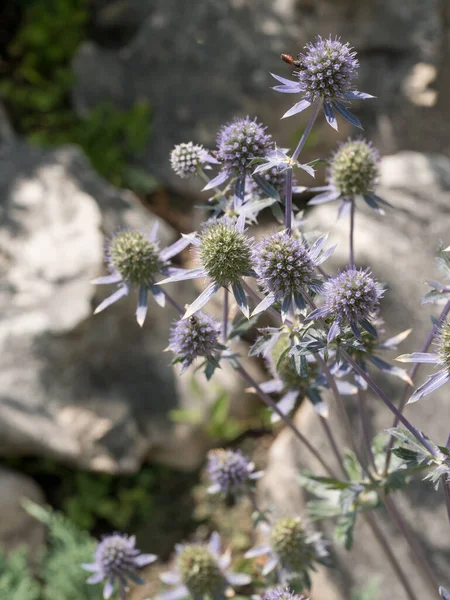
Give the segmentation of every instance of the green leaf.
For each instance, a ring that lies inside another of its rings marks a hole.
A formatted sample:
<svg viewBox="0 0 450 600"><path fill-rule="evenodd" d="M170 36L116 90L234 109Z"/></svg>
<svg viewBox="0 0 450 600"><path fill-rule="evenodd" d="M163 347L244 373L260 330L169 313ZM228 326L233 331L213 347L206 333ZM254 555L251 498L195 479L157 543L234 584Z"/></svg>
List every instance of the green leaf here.
<svg viewBox="0 0 450 600"><path fill-rule="evenodd" d="M334 531L334 538L337 543L343 546L348 550L352 549L353 541L354 528L356 521L356 511L342 516L339 518Z"/></svg>

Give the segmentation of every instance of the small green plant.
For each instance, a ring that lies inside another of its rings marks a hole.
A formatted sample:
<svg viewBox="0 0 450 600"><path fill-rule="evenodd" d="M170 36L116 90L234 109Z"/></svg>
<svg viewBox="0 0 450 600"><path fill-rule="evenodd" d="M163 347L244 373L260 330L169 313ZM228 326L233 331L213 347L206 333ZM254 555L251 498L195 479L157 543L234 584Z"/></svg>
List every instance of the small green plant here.
<svg viewBox="0 0 450 600"><path fill-rule="evenodd" d="M25 507L29 513L48 527L48 544L37 561L37 577L35 578L30 569L25 549L20 549L7 557L0 553L0 597L9 600L100 600L102 596L100 588L86 585L86 573L80 568L80 564L90 562L97 543L89 534L78 528L66 516L30 502L26 502Z"/></svg>
<svg viewBox="0 0 450 600"><path fill-rule="evenodd" d="M40 600L40 595L39 584L32 576L29 569L25 549L21 549L8 556L0 553L0 597L10 600Z"/></svg>
<svg viewBox="0 0 450 600"><path fill-rule="evenodd" d="M40 0L24 6L22 24L7 49L7 62L8 74L0 84L0 96L5 102L18 133L26 136L31 143L52 147L64 144L76 144L82 148L98 172L115 185L127 187L139 192L150 193L156 189L158 182L142 168L129 166L130 159L139 156L147 144L150 131L150 106L145 100L138 101L127 110L121 110L108 103L98 104L81 120L72 107L71 94L74 83L71 62L76 50L87 34L89 0Z"/></svg>

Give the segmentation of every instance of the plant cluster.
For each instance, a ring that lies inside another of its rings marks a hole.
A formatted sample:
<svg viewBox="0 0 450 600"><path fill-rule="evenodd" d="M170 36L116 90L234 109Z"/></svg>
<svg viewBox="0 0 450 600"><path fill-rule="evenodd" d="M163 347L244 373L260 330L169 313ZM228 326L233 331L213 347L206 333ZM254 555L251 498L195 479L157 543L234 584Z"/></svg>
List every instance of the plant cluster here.
<svg viewBox="0 0 450 600"><path fill-rule="evenodd" d="M326 186L317 189L311 204L340 200L339 215L349 214L349 263L335 274L325 264L334 249L327 246L326 234L314 240L305 232L303 215L293 207L294 176L313 176L318 162L302 164L299 156L320 113L335 130L341 117L360 129L361 124L349 109L352 102L373 97L354 88L359 65L354 50L338 39L317 37L294 61L293 80L275 74L276 91L293 95L297 100L284 118L309 110L310 118L293 153L277 147L266 127L255 118L236 118L218 131L216 150L209 151L191 141L175 147L169 161L179 177L199 177L205 181L210 215L199 231L184 234L172 247L160 249L156 232L119 231L107 248L109 274L93 282L119 286L97 309L98 313L134 290L137 294L137 322L144 326L149 292L162 308L168 303L177 313L170 335L169 349L183 369L197 369L209 379L222 364L229 363L274 414L274 420L282 421L321 465L320 473L301 473L300 482L314 496L305 515L275 513L270 506L260 506L254 482L261 476L249 459L236 450L216 449L207 456L210 491L236 503L246 496L254 506L255 546L246 551L247 569L234 570L231 549L223 549L217 532L203 543L185 543L175 546L172 569L161 574L160 600L171 600L230 597L236 588L267 600L298 600L311 591L314 569L331 564L331 544L311 524L329 518L335 522L334 542L351 549L357 520L364 520L377 539L410 600L418 597L374 515L380 506L404 536L429 589L428 597L448 599L450 595L437 581L396 504L392 493L405 488L414 475L421 472L441 489L450 515L450 449L431 440L405 416L406 405L431 393L450 379L450 286L434 281L424 301L445 304L420 352L399 356L399 361L437 364L439 370L411 394L410 387L417 368L409 372L380 358L379 351L396 348L409 331L386 339L381 314L384 289L369 268L356 267L354 243L355 211L359 197L380 215L388 203L376 194L380 156L370 142L359 137L340 145L329 161ZM133 539L124 535L107 537L98 545L95 562L84 567L92 572L89 583L103 583L105 599L116 592L124 600L130 581L140 583L139 569L156 558L139 553ZM293 410L304 396L312 402L338 466L339 472L292 421ZM248 373L235 343L242 336L242 319L258 329L258 337L249 354L265 358L273 378L260 384ZM392 412L393 424L385 436L371 437L367 422L366 395L370 392ZM170 283L191 279L204 280L204 289L184 308L170 294ZM404 396L397 406L372 377L372 367L406 382ZM276 220L271 235L257 242L250 231L262 209L270 207ZM350 448L340 449L328 412L328 402L334 402ZM361 416L361 436L355 436L344 395L356 395ZM178 269L171 264L172 258L190 245L196 262L192 269ZM208 314L210 300L219 294L224 302L221 320ZM439 262L446 278L450 278L449 248L441 250ZM264 313L272 319L272 327L258 327L258 318ZM427 352L434 339L437 352ZM206 172L216 169L211 179Z"/></svg>

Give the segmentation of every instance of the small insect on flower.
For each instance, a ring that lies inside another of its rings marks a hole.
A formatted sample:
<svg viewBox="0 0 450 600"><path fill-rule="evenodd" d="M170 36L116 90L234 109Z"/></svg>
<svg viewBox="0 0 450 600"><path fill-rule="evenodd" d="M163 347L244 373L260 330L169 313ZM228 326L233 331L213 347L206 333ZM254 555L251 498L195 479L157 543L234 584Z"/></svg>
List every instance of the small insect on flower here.
<svg viewBox="0 0 450 600"><path fill-rule="evenodd" d="M218 162L202 145L194 144L191 141L187 143L180 143L174 147L170 155L171 167L178 176L182 178L188 178L198 173L201 166L203 165L207 168L211 168L209 164L218 164Z"/></svg>
<svg viewBox="0 0 450 600"><path fill-rule="evenodd" d="M315 41L306 45L303 52L295 60L289 55L282 55L282 59L289 64L298 68L294 73L298 81L293 81L277 75L271 75L282 84L272 88L279 92L292 94L299 93L303 98L284 114L283 118L302 112L314 103L318 102L322 103L325 116L328 123L337 130L338 128L335 112L352 124L357 127L362 128L358 119L347 109L350 100L374 98L371 95L357 91L354 87L353 82L357 75L359 64L355 53L348 43L343 44L338 37L332 40L331 36L324 40L319 35Z"/></svg>
<svg viewBox="0 0 450 600"><path fill-rule="evenodd" d="M112 597L115 585L117 583L121 600L125 600L128 580L141 585L145 583L137 574L138 569L152 563L157 560L157 556L153 554L141 554L139 550L135 547L135 537L118 534L114 534L105 537L98 545L95 554L95 563L83 564L82 568L93 573L87 580L87 584L96 584L101 582L105 582L103 596L106 600Z"/></svg>
<svg viewBox="0 0 450 600"><path fill-rule="evenodd" d="M369 207L373 209L380 214L385 214L380 205L384 205L393 208L392 205L375 194L375 190L379 179L380 169L380 157L378 151L371 143L361 138L353 139L349 138L346 142L340 143L329 161L327 173L327 185L323 187L310 188L311 191L321 192L307 203L311 206L340 200L338 212L340 217L350 210L351 203L356 198L362 196Z"/></svg>
<svg viewBox="0 0 450 600"><path fill-rule="evenodd" d="M224 600L227 596L231 587L248 585L251 581L251 577L241 573L235 573L230 570L231 556L229 552L221 553L221 540L218 533L214 531L207 545L197 544L178 544L176 548L175 567L173 571L162 573L160 577L161 581L169 586L174 586L172 590L165 591L157 596L157 600L179 600L190 597L196 600L208 596L218 600Z"/></svg>
<svg viewBox="0 0 450 600"><path fill-rule="evenodd" d="M265 577L277 568L280 575L280 582L285 585L292 581L300 582L306 587L310 587L310 579L308 571L314 568L314 563L328 564L329 559L328 544L322 537L320 533L309 531L302 520L298 517L279 517L271 526L264 522L259 525L260 532L264 540L263 544L250 549L245 554L245 558L254 558L267 555L268 559L262 570L262 576Z"/></svg>
<svg viewBox="0 0 450 600"><path fill-rule="evenodd" d="M325 298L325 305L315 310L308 316L308 320L329 317L333 319L328 335L328 344L340 333L341 327L345 324L349 324L356 338L361 342L362 338L358 326L376 338L376 330L370 322L371 317L379 307L379 303L384 291L373 277L369 269L360 269L348 268L329 279L324 285L323 291Z"/></svg>
<svg viewBox="0 0 450 600"><path fill-rule="evenodd" d="M113 236L107 247L107 261L110 274L94 279L90 283L103 285L110 284L119 284L119 289L101 303L95 310L94 314L101 312L115 302L128 295L132 288L138 288L138 300L136 316L139 325L143 326L147 312L147 296L150 291L158 304L164 308L166 298L164 293L156 284L156 276L161 275L172 275L180 270L170 267L169 260L189 245L189 239L182 238L167 248L160 250L157 238L158 221L156 222L149 236L137 230L126 230L120 231Z"/></svg>
<svg viewBox="0 0 450 600"><path fill-rule="evenodd" d="M254 463L250 461L238 450L215 449L208 452L208 456L207 471L212 485L208 489L209 494L216 494L221 493L227 496L231 495L235 497L241 493L245 493L250 491L253 482L263 476L263 471L254 471L255 467Z"/></svg>
<svg viewBox="0 0 450 600"><path fill-rule="evenodd" d="M428 363L438 365L442 368L439 371L430 376L426 382L414 391L408 402L412 403L436 390L450 380L450 321L446 320L441 326L436 335L436 341L438 348L438 353L417 352L410 354L406 354L399 356L396 360L407 363Z"/></svg>
<svg viewBox="0 0 450 600"><path fill-rule="evenodd" d="M176 281L207 277L210 281L209 285L187 309L183 319L187 319L201 309L222 287L227 289L230 287L238 306L246 317L249 318L249 307L245 291L241 281L244 276L255 276L252 266L251 250L253 241L245 235L245 218L243 214L239 219L224 217L217 219L211 219L204 224L200 233L189 237L189 242L196 246L201 267L195 269L179 271L176 275L168 278L158 283L160 285Z"/></svg>

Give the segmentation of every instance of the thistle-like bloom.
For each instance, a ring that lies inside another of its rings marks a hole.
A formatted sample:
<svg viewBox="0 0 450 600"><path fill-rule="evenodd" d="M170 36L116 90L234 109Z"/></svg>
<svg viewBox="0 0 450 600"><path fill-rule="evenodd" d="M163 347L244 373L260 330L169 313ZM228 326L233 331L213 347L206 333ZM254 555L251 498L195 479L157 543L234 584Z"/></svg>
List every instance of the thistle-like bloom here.
<svg viewBox="0 0 450 600"><path fill-rule="evenodd" d="M251 256L252 242L245 234L245 218L243 214L238 220L224 217L207 221L204 225L199 235L188 236L188 240L196 247L200 264L199 268L187 270L180 270L177 274L162 281L158 285L182 280L207 277L210 281L209 285L192 304L188 307L183 319L187 319L201 309L222 287L227 289L230 287L238 305L245 316L249 317L249 307L241 278L254 275Z"/></svg>
<svg viewBox="0 0 450 600"><path fill-rule="evenodd" d="M124 230L115 234L109 243L106 252L108 267L110 274L91 280L92 284L119 284L119 289L101 303L94 312L94 315L102 311L115 302L128 295L132 288L138 288L138 301L136 313L136 317L140 327L144 323L147 312L147 298L149 290L158 304L164 308L166 298L162 290L156 284L156 276L161 275L171 275L180 271L178 269L170 267L169 260L189 245L189 239L182 238L167 248L160 251L157 238L158 223L156 222L149 236L134 230Z"/></svg>
<svg viewBox="0 0 450 600"><path fill-rule="evenodd" d="M207 358L212 357L218 348L219 344L218 340L221 327L219 323L209 316L203 313L199 312L188 319L175 321L170 333L169 342L169 348L176 356L176 361L182 363L183 371L198 357L203 357Z"/></svg>
<svg viewBox="0 0 450 600"><path fill-rule="evenodd" d="M95 563L83 564L81 568L93 573L87 580L87 584L95 584L105 581L103 597L108 600L113 594L115 585L117 582L121 600L125 600L127 587L127 579L139 584L145 583L137 574L138 569L152 563L157 560L157 556L152 554L141 554L139 550L135 547L135 537L118 534L112 534L104 538L98 545L95 554Z"/></svg>
<svg viewBox="0 0 450 600"><path fill-rule="evenodd" d="M303 595L292 592L289 587L283 587L280 586L266 590L262 600L307 600Z"/></svg>
<svg viewBox="0 0 450 600"><path fill-rule="evenodd" d="M215 158L211 156L203 146L198 144L194 144L191 142L177 144L173 149L170 155L170 159L171 167L178 176L182 178L188 178L198 173L198 168L205 164L205 168L210 168L209 163L218 164L218 162Z"/></svg>
<svg viewBox="0 0 450 600"><path fill-rule="evenodd" d="M324 541L320 533L308 531L300 517L279 517L271 526L265 523L260 524L261 535L264 539L263 544L252 548L244 554L246 558L254 558L267 555L268 559L262 571L264 578L277 567L281 583L285 585L291 580L298 580L310 588L310 580L308 571L314 568L314 563L327 564L329 555L327 548L328 543Z"/></svg>
<svg viewBox="0 0 450 600"><path fill-rule="evenodd" d="M316 102L322 102L325 116L328 123L337 130L338 128L335 112L355 126L361 128L360 121L347 109L348 102L355 99L363 99L374 98L371 95L357 91L354 87L353 82L357 75L359 64L355 53L348 43L344 44L338 38L332 39L331 36L325 40L318 36L315 41L306 45L303 53L299 54L294 64L299 68L293 73L297 78L297 82L272 74L282 85L277 85L272 89L284 93L300 93L303 98L284 114L283 118L302 112Z"/></svg>
<svg viewBox="0 0 450 600"><path fill-rule="evenodd" d="M328 335L329 343L340 333L342 325L349 324L356 338L361 341L361 333L357 325L375 337L377 332L369 320L379 307L379 303L384 291L373 277L369 269L362 269L348 268L329 279L324 285L325 302L323 306L315 310L309 315L307 319L327 318L329 317L333 319Z"/></svg>
<svg viewBox="0 0 450 600"><path fill-rule="evenodd" d="M400 356L395 359L401 362L424 363L429 363L438 365L442 368L437 372L430 376L426 382L414 391L408 402L412 403L429 394L445 384L450 378L450 321L446 320L440 328L437 338L438 353L427 353L417 352L410 354L405 354Z"/></svg>
<svg viewBox="0 0 450 600"><path fill-rule="evenodd" d="M229 495L236 496L251 489L252 483L263 475L263 471L255 471L255 465L238 450L215 449L208 452L207 472L212 485L208 488L208 493L215 494L221 493L227 496Z"/></svg>
<svg viewBox="0 0 450 600"><path fill-rule="evenodd" d="M221 553L221 541L218 533L214 531L207 545L198 544L176 545L175 570L160 574L161 582L175 587L158 595L157 600L179 600L190 597L196 600L200 600L206 595L218 600L223 600L228 589L237 586L248 585L251 581L251 576L239 573L235 573L230 570L231 556L229 551Z"/></svg>
<svg viewBox="0 0 450 600"><path fill-rule="evenodd" d="M283 320L294 307L301 309L306 308L304 293L320 293L322 289L322 283L314 277L315 268L323 263L334 251L335 246L322 253L327 237L322 235L310 249L305 243L284 231L270 236L255 246L253 253L254 267L258 277L258 281L267 296L255 309L253 314L257 314L267 309L276 302L280 303Z"/></svg>
<svg viewBox="0 0 450 600"><path fill-rule="evenodd" d="M372 143L360 138L353 140L349 138L345 143L340 143L337 150L330 159L327 174L327 185L323 187L310 188L320 193L307 203L311 205L315 205L340 200L338 212L340 217L350 210L351 203L357 197L362 196L369 207L373 209L380 214L385 214L380 204L392 207L392 205L378 196L374 193L379 179L380 159L379 153Z"/></svg>
<svg viewBox="0 0 450 600"><path fill-rule="evenodd" d="M318 369L316 361L312 355L304 356L303 367L304 373L300 374L295 369L292 356L287 351L290 345L289 338L286 334L275 334L265 354L268 368L273 378L258 385L265 394L277 394L281 396L277 404L278 410L285 415L291 414L305 396L309 398L314 407L315 412L324 417L328 416L328 408L321 394L321 388L329 387L327 379ZM337 380L336 384L340 393L344 395L352 395L357 393L357 388L348 382ZM276 412L272 412L271 423L278 423L282 417Z"/></svg>
<svg viewBox="0 0 450 600"><path fill-rule="evenodd" d="M272 138L266 131L266 127L255 119L251 120L248 116L244 118L237 118L220 129L217 139L217 156L222 166L221 170L218 175L207 184L203 189L208 190L221 185L231 177L236 177L235 190L235 207L242 205L245 194L245 186L246 176L251 174L254 168L251 163L255 159L263 158L273 145Z"/></svg>

